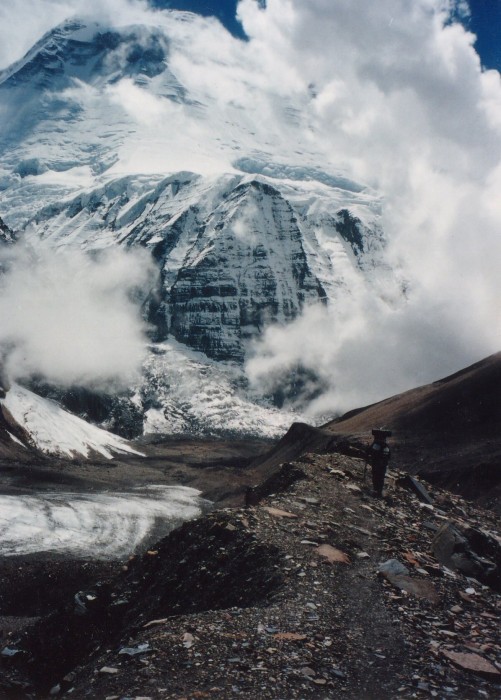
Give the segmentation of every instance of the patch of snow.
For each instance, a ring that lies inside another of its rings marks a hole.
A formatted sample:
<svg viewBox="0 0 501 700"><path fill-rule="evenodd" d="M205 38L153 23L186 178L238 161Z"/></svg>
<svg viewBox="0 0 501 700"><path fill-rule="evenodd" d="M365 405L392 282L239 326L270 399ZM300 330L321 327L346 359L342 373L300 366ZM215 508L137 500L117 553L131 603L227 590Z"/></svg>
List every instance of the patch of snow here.
<svg viewBox="0 0 501 700"><path fill-rule="evenodd" d="M7 432L11 439L25 449L27 449L25 445L15 436L13 435L8 431Z"/></svg>
<svg viewBox="0 0 501 700"><path fill-rule="evenodd" d="M45 453L72 458L76 456L89 457L93 453L97 453L112 460L115 455L127 453L143 456L125 440L88 423L64 410L54 401L45 399L18 385L14 384L1 402L9 411L18 424L25 429L36 447Z"/></svg>
<svg viewBox="0 0 501 700"><path fill-rule="evenodd" d="M140 392L145 409L144 433L207 435L241 435L271 438L279 438L288 430L292 422L305 419L301 415L290 410L280 410L268 404L257 396L252 396L246 385L243 369L238 363L213 361L202 353L193 351L176 341L155 344L144 365L144 379Z"/></svg>
<svg viewBox="0 0 501 700"><path fill-rule="evenodd" d="M56 171L49 169L46 170L37 177L36 186L45 185L63 185L66 187L73 187L77 188L84 187L90 187L94 181L94 175L89 166L74 166L64 170Z"/></svg>

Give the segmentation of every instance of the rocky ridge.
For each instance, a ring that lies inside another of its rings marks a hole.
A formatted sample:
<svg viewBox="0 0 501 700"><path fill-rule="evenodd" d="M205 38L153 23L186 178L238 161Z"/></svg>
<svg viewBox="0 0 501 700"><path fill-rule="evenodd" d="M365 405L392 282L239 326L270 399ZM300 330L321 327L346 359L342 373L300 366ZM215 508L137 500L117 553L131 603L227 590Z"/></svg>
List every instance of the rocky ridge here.
<svg viewBox="0 0 501 700"><path fill-rule="evenodd" d="M216 510L201 520L186 524L140 556L126 562L121 573L105 585L91 586L50 616L41 619L21 636L11 633L3 653L2 681L6 697L24 697L21 685L35 682L39 692L79 698L283 698L330 697L369 698L497 698L501 676L501 648L498 632L500 593L438 560L440 527L449 523L466 532L471 527L493 546L492 556L500 566L500 541L495 516L435 487L429 494L432 503L423 503L396 473L390 473L384 500L374 500L364 479L364 461L341 454L309 454L277 471L295 478L281 478L285 491L263 494L278 484L276 475L261 492L259 504Z"/></svg>

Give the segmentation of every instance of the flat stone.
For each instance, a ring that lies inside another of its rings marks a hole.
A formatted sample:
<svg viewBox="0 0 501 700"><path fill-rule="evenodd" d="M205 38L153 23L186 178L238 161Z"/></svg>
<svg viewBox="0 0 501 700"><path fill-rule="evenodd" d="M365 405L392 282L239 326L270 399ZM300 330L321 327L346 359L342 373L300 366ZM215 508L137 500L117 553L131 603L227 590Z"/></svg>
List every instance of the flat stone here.
<svg viewBox="0 0 501 700"><path fill-rule="evenodd" d="M275 639L289 641L303 641L308 638L306 635L298 633L292 632L284 632L278 633L273 635Z"/></svg>
<svg viewBox="0 0 501 700"><path fill-rule="evenodd" d="M409 475L406 475L397 479L397 485L401 487L406 488L414 492L415 494L422 503L432 504L433 500L432 498L424 486L418 481L414 478Z"/></svg>
<svg viewBox="0 0 501 700"><path fill-rule="evenodd" d="M416 578L412 578L408 575L402 574L384 573L385 576L392 585L401 590L405 591L418 598L425 599L434 604L438 604L440 600L439 593L430 581Z"/></svg>
<svg viewBox="0 0 501 700"><path fill-rule="evenodd" d="M303 676L310 677L315 677L316 675L315 671L312 668L308 667L302 667L300 671Z"/></svg>
<svg viewBox="0 0 501 700"><path fill-rule="evenodd" d="M299 518L297 514L292 513L273 507L264 506L261 508L271 515L275 517L282 518L292 519Z"/></svg>
<svg viewBox="0 0 501 700"><path fill-rule="evenodd" d="M154 626L162 625L167 623L169 620L169 618L160 618L162 619L158 619L150 621L144 625L143 626L144 629Z"/></svg>
<svg viewBox="0 0 501 700"><path fill-rule="evenodd" d="M330 545L326 544L322 544L317 548L316 553L320 556L324 557L331 563L342 563L347 564L351 563L349 556L340 550L335 548Z"/></svg>
<svg viewBox="0 0 501 700"><path fill-rule="evenodd" d="M378 568L379 572L385 575L409 575L409 570L405 566L395 559L390 559L385 562L381 563Z"/></svg>
<svg viewBox="0 0 501 700"><path fill-rule="evenodd" d="M464 653L442 650L442 655L449 659L453 664L466 671L489 678L497 679L501 679L501 672L491 663L479 655L474 653Z"/></svg>
<svg viewBox="0 0 501 700"><path fill-rule="evenodd" d="M346 678L346 674L344 672L337 668L333 668L331 671L332 675L342 679Z"/></svg>
<svg viewBox="0 0 501 700"><path fill-rule="evenodd" d="M319 499L312 497L300 497L300 500L307 504L312 505L320 505L321 501Z"/></svg>

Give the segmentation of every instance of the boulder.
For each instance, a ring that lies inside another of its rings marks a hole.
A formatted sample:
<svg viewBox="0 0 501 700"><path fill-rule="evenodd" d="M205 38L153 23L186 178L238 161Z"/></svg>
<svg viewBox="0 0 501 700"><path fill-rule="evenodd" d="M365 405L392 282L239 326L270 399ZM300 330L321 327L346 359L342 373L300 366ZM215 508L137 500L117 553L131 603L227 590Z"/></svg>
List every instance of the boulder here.
<svg viewBox="0 0 501 700"><path fill-rule="evenodd" d="M497 591L501 591L501 546L485 532L474 528L469 528L462 532L458 527L449 522L445 522L438 530L432 542L432 551L441 564L470 577L474 578ZM496 558L482 556L485 552L488 552Z"/></svg>

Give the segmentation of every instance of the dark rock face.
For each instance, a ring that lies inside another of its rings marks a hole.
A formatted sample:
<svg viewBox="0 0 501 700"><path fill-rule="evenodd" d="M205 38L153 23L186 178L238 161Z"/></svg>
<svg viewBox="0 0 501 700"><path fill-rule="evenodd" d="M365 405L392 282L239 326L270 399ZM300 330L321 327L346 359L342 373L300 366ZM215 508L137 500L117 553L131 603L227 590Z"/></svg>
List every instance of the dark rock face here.
<svg viewBox="0 0 501 700"><path fill-rule="evenodd" d="M349 243L352 248L354 253L357 257L364 252L364 238L362 233L363 229L363 225L359 219L351 215L347 209L343 209L338 212L338 217L336 223L336 228L347 243Z"/></svg>
<svg viewBox="0 0 501 700"><path fill-rule="evenodd" d="M170 321L170 330L176 339L219 360L243 360L246 341L258 334L269 322L288 322L298 315L305 302L325 299L325 293L322 286L309 267L302 241L302 236L293 209L277 190L263 183L255 181L237 186L221 203L208 219L200 225L198 236L166 299Z"/></svg>
<svg viewBox="0 0 501 700"><path fill-rule="evenodd" d="M160 277L144 306L145 315L154 328L152 340L161 341L172 335L177 340L218 360L244 361L247 342L258 335L271 323L286 323L296 318L307 303L327 303L327 294L312 266L312 258L305 250L305 226L294 206L279 190L260 180L243 181L241 176L226 176L209 185L201 178L189 173L179 173L162 181L130 205L127 180L116 181L74 200L69 204L42 212L38 222L42 236L61 236L72 227L81 225L125 232L120 238L122 245L131 248L139 246L150 250L160 269ZM332 220L329 225L336 230Z"/></svg>
<svg viewBox="0 0 501 700"><path fill-rule="evenodd" d="M4 244L8 245L14 243L16 239L14 233L5 223L0 216L0 246Z"/></svg>

